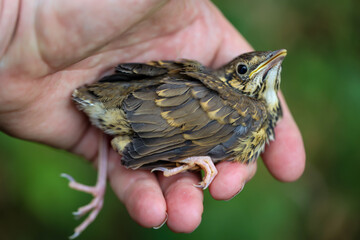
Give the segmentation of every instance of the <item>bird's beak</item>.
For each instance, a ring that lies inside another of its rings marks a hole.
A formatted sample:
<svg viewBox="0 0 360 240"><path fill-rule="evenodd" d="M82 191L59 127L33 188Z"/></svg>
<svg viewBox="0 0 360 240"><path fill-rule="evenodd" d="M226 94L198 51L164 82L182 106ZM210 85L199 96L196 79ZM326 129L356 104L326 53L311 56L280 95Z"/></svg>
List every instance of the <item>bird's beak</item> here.
<svg viewBox="0 0 360 240"><path fill-rule="evenodd" d="M267 71L273 67L273 66L282 61L287 54L287 50L285 49L281 49L269 53L267 56L266 60L263 62L255 69L250 73L249 77L252 78L253 75L265 69Z"/></svg>

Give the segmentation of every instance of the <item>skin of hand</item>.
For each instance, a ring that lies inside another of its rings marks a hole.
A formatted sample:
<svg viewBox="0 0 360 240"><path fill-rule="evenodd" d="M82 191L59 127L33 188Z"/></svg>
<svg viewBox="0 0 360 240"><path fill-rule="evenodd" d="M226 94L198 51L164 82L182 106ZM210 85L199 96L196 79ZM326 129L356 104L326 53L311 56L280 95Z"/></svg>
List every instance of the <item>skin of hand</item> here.
<svg viewBox="0 0 360 240"><path fill-rule="evenodd" d="M91 0L69 1L58 0L48 1L22 1L21 6L19 0L1 0L3 13L0 17L0 31L3 35L0 39L0 130L15 137L43 143L58 148L82 155L90 160L96 159L99 141L97 129L91 125L85 115L77 110L70 97L73 90L81 85L95 81L122 62L142 62L152 60L172 60L180 58L195 59L208 66L216 68L244 52L251 51L251 47L210 1L187 1L183 0L161 1L157 0L141 1L134 5L133 0L112 1L108 0L102 1ZM173 232L192 232L200 223L203 210L203 191L192 186L200 181L200 174L187 172L168 178L142 170L135 171L126 169L120 165L120 156L111 149L109 157L109 182L117 196L126 206L131 217L142 226L147 227L159 226L168 216L167 225ZM280 181L293 181L300 177L305 167L305 154L301 135L281 95L284 116L276 128L276 140L269 145L262 157L271 174ZM216 165L219 173L209 188L211 195L217 200L227 200L236 195L255 173L257 164L245 165L239 163L223 162Z"/></svg>

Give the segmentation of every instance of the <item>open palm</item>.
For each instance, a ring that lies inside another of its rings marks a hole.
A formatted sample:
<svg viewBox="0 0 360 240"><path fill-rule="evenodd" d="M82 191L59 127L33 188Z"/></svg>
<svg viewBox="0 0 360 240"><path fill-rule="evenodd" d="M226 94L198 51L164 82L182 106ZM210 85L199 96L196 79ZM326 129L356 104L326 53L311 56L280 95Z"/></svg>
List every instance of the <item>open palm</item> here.
<svg viewBox="0 0 360 240"><path fill-rule="evenodd" d="M13 136L39 142L80 154L91 160L96 157L99 141L97 129L91 125L84 115L76 109L70 98L72 91L81 85L96 81L120 62L140 62L152 60L185 58L195 59L208 66L217 67L225 63L243 52L250 51L251 47L245 41L209 1L161 1L157 0L145 1L135 4L132 0L109 1L44 1L40 4L34 1L24 1L21 5L16 1L5 1L4 7L8 10L6 18L0 18L0 32L5 34L0 43L0 129ZM201 179L197 173L184 173L167 178L144 171L127 170L120 165L120 155L111 150L108 173L111 186L119 198L126 206L132 218L145 227L152 227L160 225L168 215L168 227L177 232L192 232L201 222L203 191L192 186ZM296 125L283 100L284 118L276 129L276 141L267 147L263 158L270 172L279 180L290 181L297 179L303 171L305 158L302 140ZM218 175L209 188L213 197L217 199L231 199L256 172L256 164L244 165L237 163L222 162L217 165Z"/></svg>

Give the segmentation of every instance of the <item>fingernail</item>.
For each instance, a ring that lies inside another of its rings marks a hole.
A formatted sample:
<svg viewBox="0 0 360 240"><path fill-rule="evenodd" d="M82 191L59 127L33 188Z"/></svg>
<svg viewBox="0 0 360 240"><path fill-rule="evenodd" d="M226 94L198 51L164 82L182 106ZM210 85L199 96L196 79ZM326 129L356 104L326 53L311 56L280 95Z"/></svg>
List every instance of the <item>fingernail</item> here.
<svg viewBox="0 0 360 240"><path fill-rule="evenodd" d="M243 190L246 183L244 182L238 192L237 192L229 199L224 201L229 201L236 197L241 191L242 193L242 189Z"/></svg>
<svg viewBox="0 0 360 240"><path fill-rule="evenodd" d="M166 213L165 212L166 215L164 221L158 226L153 227L153 229L159 229L167 222L168 218L168 214Z"/></svg>

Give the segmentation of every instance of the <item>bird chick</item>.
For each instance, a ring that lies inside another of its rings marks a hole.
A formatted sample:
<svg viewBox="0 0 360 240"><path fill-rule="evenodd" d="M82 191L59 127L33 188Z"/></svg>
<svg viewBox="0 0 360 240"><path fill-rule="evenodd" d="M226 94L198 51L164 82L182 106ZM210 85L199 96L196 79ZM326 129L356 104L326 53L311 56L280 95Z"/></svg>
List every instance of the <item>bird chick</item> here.
<svg viewBox="0 0 360 240"><path fill-rule="evenodd" d="M122 163L125 167L133 169L148 169L152 171L162 171L166 177L188 170L204 170L204 179L196 186L206 189L214 179L217 173L214 163L225 160L247 163L255 161L263 150L266 143L274 139L274 128L282 114L281 107L277 94L280 84L281 64L287 53L285 49L275 51L259 51L244 53L219 69L213 70L193 60L167 61L154 61L146 63L126 63L118 65L112 75L104 77L95 83L83 86L75 90L72 96L78 107L89 116L91 122L112 137L111 145L122 157ZM102 202L99 206L95 204L77 212L82 215L92 210L97 213L102 205L103 192L96 188L96 192L86 191L93 193L97 202ZM65 175L70 181L71 187L83 191L83 185L75 182L70 176ZM106 171L100 170L99 178L103 183L106 178ZM99 163L106 161L106 157L99 157ZM85 220L84 227L93 221ZM107 168L105 163L98 168ZM75 233L82 232L83 227Z"/></svg>

